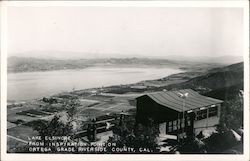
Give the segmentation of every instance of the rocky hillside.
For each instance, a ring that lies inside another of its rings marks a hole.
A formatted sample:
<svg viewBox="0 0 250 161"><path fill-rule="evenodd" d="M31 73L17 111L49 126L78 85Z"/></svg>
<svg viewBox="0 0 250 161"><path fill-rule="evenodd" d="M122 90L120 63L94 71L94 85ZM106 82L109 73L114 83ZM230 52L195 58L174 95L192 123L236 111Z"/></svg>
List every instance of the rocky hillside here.
<svg viewBox="0 0 250 161"><path fill-rule="evenodd" d="M191 88L195 90L199 91L204 94L212 96L212 95L217 97L221 99L227 95L231 92L235 93L237 90L237 92L241 89L243 89L243 63L239 63L228 66L219 68L215 68L208 71L202 75L191 79L185 82L177 84L175 84L165 87L167 89L176 89Z"/></svg>

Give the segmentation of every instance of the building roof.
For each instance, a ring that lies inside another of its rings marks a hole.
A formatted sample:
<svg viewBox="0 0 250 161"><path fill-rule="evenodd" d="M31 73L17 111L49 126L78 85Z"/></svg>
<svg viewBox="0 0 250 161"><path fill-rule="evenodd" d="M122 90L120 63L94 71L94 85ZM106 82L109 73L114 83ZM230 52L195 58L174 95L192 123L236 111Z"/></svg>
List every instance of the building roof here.
<svg viewBox="0 0 250 161"><path fill-rule="evenodd" d="M203 96L191 89L182 89L184 90L172 91L165 91L145 94L159 104L180 112L182 112L183 110L183 102L185 102L184 111L195 109L212 105L221 103L224 101L217 99L216 99L209 97ZM184 93L188 93L188 96L184 98L180 97L181 94L186 94Z"/></svg>

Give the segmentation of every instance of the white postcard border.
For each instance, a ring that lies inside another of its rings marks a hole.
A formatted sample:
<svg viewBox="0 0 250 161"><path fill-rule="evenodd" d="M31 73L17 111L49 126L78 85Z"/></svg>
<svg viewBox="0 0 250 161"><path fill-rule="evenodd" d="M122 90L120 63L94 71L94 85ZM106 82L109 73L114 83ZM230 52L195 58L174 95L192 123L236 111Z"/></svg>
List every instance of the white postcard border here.
<svg viewBox="0 0 250 161"><path fill-rule="evenodd" d="M54 1L50 2L34 1L5 1L1 3L1 65L1 160L26 160L24 161L33 160L47 160L51 159L58 160L109 160L139 160L143 161L150 160L188 160L192 161L197 160L249 160L249 7L248 1L176 1ZM184 155L148 154L144 155L140 154L125 154L121 155L113 154L96 154L98 155L90 154L6 154L7 136L7 120L7 111L6 107L7 103L7 31L7 19L6 15L8 6L75 6L98 7L240 7L244 8L244 78L244 140L244 155L210 155Z"/></svg>

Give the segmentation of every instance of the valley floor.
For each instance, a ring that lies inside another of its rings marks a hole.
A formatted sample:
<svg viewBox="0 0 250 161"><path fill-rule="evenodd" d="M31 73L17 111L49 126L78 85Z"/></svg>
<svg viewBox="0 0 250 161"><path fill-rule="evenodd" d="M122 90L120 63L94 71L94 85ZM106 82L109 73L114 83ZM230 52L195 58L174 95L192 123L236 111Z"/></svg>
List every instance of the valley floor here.
<svg viewBox="0 0 250 161"><path fill-rule="evenodd" d="M181 83L189 80L193 78L204 74L209 68L196 68L192 69L187 69L187 71L182 73L174 74L164 78L156 80L147 80L133 84L95 88L73 91L61 93L45 98L23 102L8 102L7 115L7 133L8 137L7 142L8 152L15 152L15 149L22 146L27 142L29 137L37 135L37 131L33 130L32 125L38 120L49 120L56 115L65 116L68 109L65 106L65 101L69 101L73 98L78 100L80 104L77 108L77 114L75 117L76 120L86 122L93 118L99 118L97 117L107 116L107 117L118 114L122 112L126 112L134 114L136 109L135 98L145 93L158 91L164 89L165 86Z"/></svg>

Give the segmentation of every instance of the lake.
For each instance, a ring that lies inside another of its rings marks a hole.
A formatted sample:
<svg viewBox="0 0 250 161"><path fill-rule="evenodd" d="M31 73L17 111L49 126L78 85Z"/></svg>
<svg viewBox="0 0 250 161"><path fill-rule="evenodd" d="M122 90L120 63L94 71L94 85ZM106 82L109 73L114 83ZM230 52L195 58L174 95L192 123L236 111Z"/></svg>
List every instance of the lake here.
<svg viewBox="0 0 250 161"><path fill-rule="evenodd" d="M7 94L8 100L13 100L17 101L34 99L43 97L66 91L72 91L73 87L75 90L106 86L115 85L135 83L143 80L147 80L158 79L172 74L182 72L178 69L164 68L135 67L124 67L120 68L116 67L91 67L83 69L75 70L63 70L51 71L37 72L15 73L9 73L7 79L8 83L7 88Z"/></svg>

